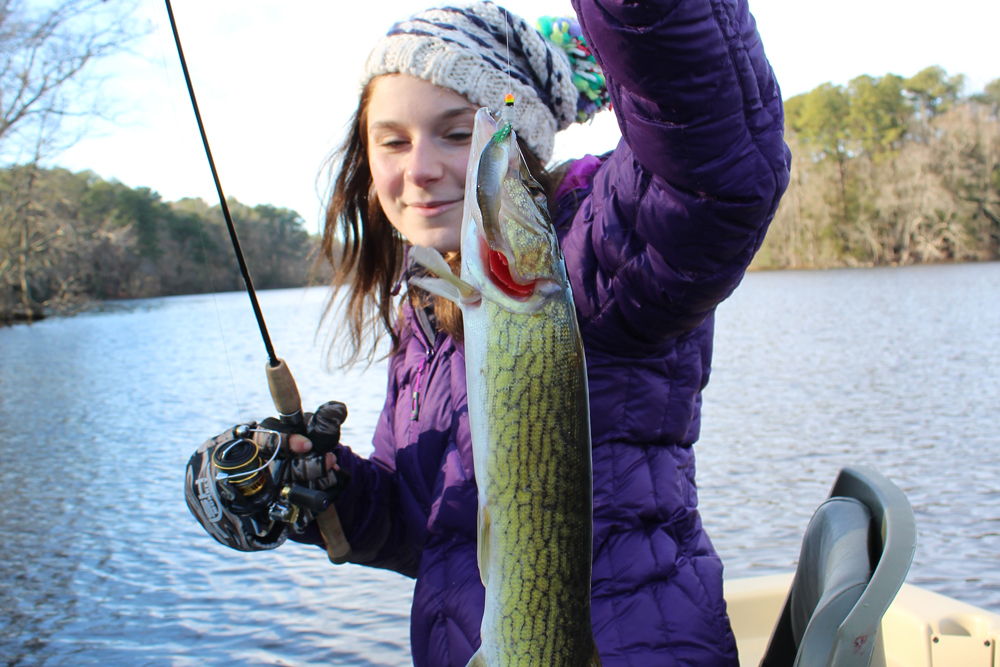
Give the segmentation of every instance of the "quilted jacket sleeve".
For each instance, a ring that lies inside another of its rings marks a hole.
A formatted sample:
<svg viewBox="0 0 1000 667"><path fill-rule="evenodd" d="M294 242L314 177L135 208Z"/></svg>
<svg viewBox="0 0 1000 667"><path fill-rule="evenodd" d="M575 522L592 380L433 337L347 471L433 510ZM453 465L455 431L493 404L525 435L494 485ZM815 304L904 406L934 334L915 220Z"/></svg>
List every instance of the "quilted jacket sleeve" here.
<svg viewBox="0 0 1000 667"><path fill-rule="evenodd" d="M790 155L783 141L783 115L780 94L745 0L573 0L589 44L603 67L624 140L595 176L592 197L581 206L572 231L564 241L567 256L580 264L570 270L585 337L592 345L621 347L621 332L631 336L639 354L700 325L737 286L759 245L788 181Z"/></svg>

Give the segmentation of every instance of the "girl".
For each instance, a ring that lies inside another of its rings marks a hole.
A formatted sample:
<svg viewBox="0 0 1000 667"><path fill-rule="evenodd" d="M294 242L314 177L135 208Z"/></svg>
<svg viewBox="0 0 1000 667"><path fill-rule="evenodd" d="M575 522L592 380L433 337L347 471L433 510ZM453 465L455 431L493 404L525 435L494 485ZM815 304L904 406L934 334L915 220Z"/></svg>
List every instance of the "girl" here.
<svg viewBox="0 0 1000 667"><path fill-rule="evenodd" d="M476 489L468 424L461 319L456 307L410 288L397 313L395 295L406 275L406 246L418 244L457 254L470 141L476 108L499 109L509 88L517 99L515 130L532 171L547 191L550 212L564 251L587 357L593 442L594 516L592 611L595 638L604 665L738 665L722 593L722 565L698 517L693 446L699 435L701 395L709 377L715 308L739 283L761 241L787 184L790 155L783 141L780 94L745 0L573 0L580 27L571 22L542 22L557 43L490 2L425 11L393 26L369 57L354 122L337 158L323 241L324 256L337 268L335 287L345 293L348 357L370 356L379 333L392 340L387 397L374 437L375 452L365 460L341 444L326 458L351 478L335 504L355 563L390 569L416 578L410 621L414 665L464 667L478 646L484 596L476 561ZM590 116L610 100L624 138L610 154L586 157L547 173L555 132ZM323 542L312 525L293 540ZM308 453L311 442L293 435L291 450ZM266 548L279 545L233 544L239 548Z"/></svg>

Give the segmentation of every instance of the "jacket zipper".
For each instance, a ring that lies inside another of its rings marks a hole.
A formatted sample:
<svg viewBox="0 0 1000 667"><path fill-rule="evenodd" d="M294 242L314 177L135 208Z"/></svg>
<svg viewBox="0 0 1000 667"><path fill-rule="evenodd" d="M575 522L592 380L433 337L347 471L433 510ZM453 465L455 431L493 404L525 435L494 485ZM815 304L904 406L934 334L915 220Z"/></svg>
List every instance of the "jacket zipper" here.
<svg viewBox="0 0 1000 667"><path fill-rule="evenodd" d="M411 421L416 421L419 419L420 407L420 393L423 374L434 354L434 344L429 341L436 340L436 336L432 326L427 318L426 314L418 310L414 310L414 315L418 324L418 328L423 335L425 348L425 356L418 366L415 378L411 400Z"/></svg>
<svg viewBox="0 0 1000 667"><path fill-rule="evenodd" d="M417 369L414 385L414 389L412 393L411 412L411 421L416 421L419 419L420 403L420 391L423 371L424 371L432 355L432 350L427 349L425 357L420 363Z"/></svg>

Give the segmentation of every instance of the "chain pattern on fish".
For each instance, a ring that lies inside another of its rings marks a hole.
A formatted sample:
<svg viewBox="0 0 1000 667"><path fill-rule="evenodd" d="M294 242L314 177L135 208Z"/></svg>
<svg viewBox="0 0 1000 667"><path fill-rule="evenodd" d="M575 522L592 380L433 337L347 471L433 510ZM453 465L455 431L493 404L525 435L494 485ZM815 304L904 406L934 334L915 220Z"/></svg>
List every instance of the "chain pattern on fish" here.
<svg viewBox="0 0 1000 667"><path fill-rule="evenodd" d="M482 332L487 350L480 371L488 388L483 394L484 412L491 417L485 471L477 471L477 479L487 498L481 516L488 516L489 528L481 539L490 539L488 562L481 563L488 590L482 634L484 652L497 656L499 665L564 665L578 667L587 664L593 654L590 603L592 521L589 509L592 504L590 442L582 348L571 303L555 298L533 316L514 315L487 301L475 322L491 322Z"/></svg>

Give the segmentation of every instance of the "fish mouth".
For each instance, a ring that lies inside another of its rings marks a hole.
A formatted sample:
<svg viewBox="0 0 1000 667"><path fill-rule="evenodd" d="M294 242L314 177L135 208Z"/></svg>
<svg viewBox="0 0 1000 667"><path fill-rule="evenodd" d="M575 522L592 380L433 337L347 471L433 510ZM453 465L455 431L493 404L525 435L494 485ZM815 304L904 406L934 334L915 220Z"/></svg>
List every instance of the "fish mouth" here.
<svg viewBox="0 0 1000 667"><path fill-rule="evenodd" d="M483 266L487 277L501 292L512 298L522 300L531 297L534 293L538 280L527 283L518 282L513 276L511 272L508 259L503 252L491 249L485 239L480 236L480 252Z"/></svg>

